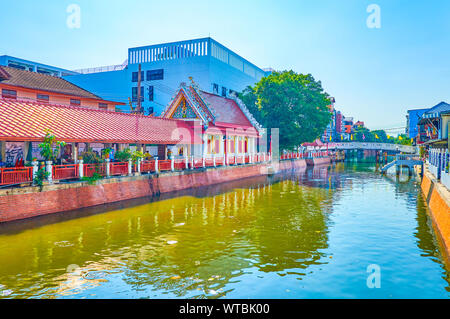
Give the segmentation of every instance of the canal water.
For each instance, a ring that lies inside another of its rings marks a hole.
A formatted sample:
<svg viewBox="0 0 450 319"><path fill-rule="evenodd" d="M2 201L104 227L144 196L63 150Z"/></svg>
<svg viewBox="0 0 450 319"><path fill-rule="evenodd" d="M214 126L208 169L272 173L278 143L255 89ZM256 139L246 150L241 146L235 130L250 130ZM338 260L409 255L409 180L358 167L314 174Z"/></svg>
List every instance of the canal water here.
<svg viewBox="0 0 450 319"><path fill-rule="evenodd" d="M261 177L181 193L154 201L147 199L117 205L34 219L0 226L0 298L450 298L450 274L444 264L439 243L434 234L426 205L417 182L406 175L384 177L376 173L374 164L355 164L336 165L280 175L271 178Z"/></svg>

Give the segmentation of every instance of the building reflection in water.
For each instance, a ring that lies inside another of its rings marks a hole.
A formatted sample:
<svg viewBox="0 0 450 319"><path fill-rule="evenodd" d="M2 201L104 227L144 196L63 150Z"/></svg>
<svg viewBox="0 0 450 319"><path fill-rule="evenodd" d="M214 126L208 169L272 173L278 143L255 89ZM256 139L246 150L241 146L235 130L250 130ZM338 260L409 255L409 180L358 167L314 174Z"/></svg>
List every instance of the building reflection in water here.
<svg viewBox="0 0 450 319"><path fill-rule="evenodd" d="M381 178L374 174L373 168L360 168L355 178L356 166L348 168L339 163L329 167L317 167L268 177L264 176L162 196L159 200L142 199L108 206L106 214L99 208L52 216L0 227L0 291L9 291L10 297L96 297L88 291L102 291L101 297L174 297L197 298L226 296L245 279L251 288L251 281L266 276L290 276L302 280L315 266L329 263L329 231L333 206L345 192L351 192L355 184L377 183ZM423 200L411 197L418 192L411 192L413 181L402 184L394 180L396 196L400 199L417 205L417 246L428 256L437 256L438 252L430 229Z"/></svg>
<svg viewBox="0 0 450 319"><path fill-rule="evenodd" d="M148 289L168 292L179 297L224 296L237 278L248 272L275 272L279 275L291 273L303 276L308 265L320 263L323 249L327 248L327 217L331 210L331 193L328 189L300 186L289 174L269 180L265 177L229 184L230 189L223 193L225 186L196 191L195 196L183 196L100 214L46 224L39 223L30 229L30 224L20 224L10 231L5 228L0 236L0 260L4 261L0 267L0 283L13 290L12 296L37 296L54 297L80 293L86 289L101 285L116 284L118 288L125 284L135 290Z"/></svg>

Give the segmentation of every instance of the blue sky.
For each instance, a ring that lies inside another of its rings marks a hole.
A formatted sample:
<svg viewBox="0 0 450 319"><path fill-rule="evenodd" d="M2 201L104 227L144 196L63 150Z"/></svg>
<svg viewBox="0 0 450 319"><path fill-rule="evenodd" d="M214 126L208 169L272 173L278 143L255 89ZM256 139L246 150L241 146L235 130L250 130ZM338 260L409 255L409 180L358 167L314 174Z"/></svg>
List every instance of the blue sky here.
<svg viewBox="0 0 450 319"><path fill-rule="evenodd" d="M450 1L364 0L269 1L263 0L193 1L115 1L111 0L29 1L19 0L2 4L0 55L6 54L70 69L123 63L129 47L210 36L243 56L260 67L272 67L278 70L291 69L297 72L313 74L315 78L321 80L326 91L336 98L336 107L347 115L363 121L371 129L405 127L405 110L432 106L441 101L450 101ZM367 6L374 3L381 7L381 29L370 29L366 26ZM66 7L73 3L81 7L81 29L68 29Z"/></svg>

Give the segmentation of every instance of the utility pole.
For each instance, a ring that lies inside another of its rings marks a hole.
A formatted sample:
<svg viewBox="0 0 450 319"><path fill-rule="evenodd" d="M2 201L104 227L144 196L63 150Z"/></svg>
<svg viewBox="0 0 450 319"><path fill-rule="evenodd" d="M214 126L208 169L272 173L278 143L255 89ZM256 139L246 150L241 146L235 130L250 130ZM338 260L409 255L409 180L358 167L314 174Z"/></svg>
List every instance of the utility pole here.
<svg viewBox="0 0 450 319"><path fill-rule="evenodd" d="M138 75L137 92L137 106L136 113L141 113L141 64L139 64L138 69Z"/></svg>

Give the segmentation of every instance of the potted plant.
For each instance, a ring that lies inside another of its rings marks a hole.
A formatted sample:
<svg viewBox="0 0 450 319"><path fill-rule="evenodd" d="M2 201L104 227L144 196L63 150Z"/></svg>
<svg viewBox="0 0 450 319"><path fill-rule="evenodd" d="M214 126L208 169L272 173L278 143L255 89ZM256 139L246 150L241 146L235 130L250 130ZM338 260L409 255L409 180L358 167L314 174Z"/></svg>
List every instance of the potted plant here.
<svg viewBox="0 0 450 319"><path fill-rule="evenodd" d="M110 157L111 149L109 148L104 148L106 149L102 149L102 157L105 159L109 159Z"/></svg>
<svg viewBox="0 0 450 319"><path fill-rule="evenodd" d="M65 146L67 144L64 142L60 141L56 141L56 137L52 134L50 130L47 130L45 135L44 140L39 146L41 150L40 151L41 156L43 157L47 165L48 164L52 164L52 160L53 162L57 157L60 152L61 148ZM56 149L52 149L55 143L58 147Z"/></svg>
<svg viewBox="0 0 450 319"><path fill-rule="evenodd" d="M121 151L117 151L115 154L115 159L119 162L128 162L132 155L131 150L127 148L127 149Z"/></svg>

